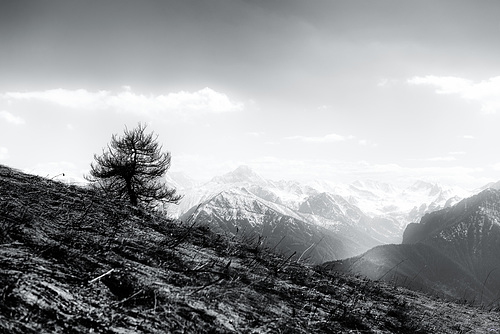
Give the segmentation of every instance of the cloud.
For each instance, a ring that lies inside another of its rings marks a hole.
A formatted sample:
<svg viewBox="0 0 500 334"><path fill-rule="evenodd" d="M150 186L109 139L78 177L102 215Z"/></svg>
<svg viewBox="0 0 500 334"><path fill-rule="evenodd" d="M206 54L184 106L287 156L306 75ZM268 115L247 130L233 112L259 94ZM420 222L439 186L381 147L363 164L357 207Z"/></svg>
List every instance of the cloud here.
<svg viewBox="0 0 500 334"><path fill-rule="evenodd" d="M358 143L360 146L377 147L378 147L378 144L370 142L369 140L364 139L360 139L359 141L358 139Z"/></svg>
<svg viewBox="0 0 500 334"><path fill-rule="evenodd" d="M348 163L344 166L340 165L335 166L335 173L342 173L360 179L374 179L395 184L408 185L417 180L426 180L450 185L459 186L469 189L473 189L488 181L486 178L478 178L477 174L482 173L485 169L478 167L450 166L436 166L414 167L391 163L380 164L367 162L360 162L356 163Z"/></svg>
<svg viewBox="0 0 500 334"><path fill-rule="evenodd" d="M448 155L434 157L426 158L411 158L406 160L411 161L417 161L436 162L440 162L455 161L457 160L456 156L459 155L464 154L464 152L449 152Z"/></svg>
<svg viewBox="0 0 500 334"><path fill-rule="evenodd" d="M255 131L256 132L247 132L247 135L253 137L260 137L264 135L264 133L263 132L259 132Z"/></svg>
<svg viewBox="0 0 500 334"><path fill-rule="evenodd" d="M389 82L390 81L386 78L384 78L380 79L377 83L378 88L379 87L383 87L387 85Z"/></svg>
<svg viewBox="0 0 500 334"><path fill-rule="evenodd" d="M285 137L286 140L290 140L299 141L305 143L317 144L332 143L342 142L344 141L356 139L356 137L352 135L346 136L341 135L332 133L333 134L329 134L322 136L302 136L300 135ZM377 147L378 145L369 141L365 139L359 139L357 142L360 146Z"/></svg>
<svg viewBox="0 0 500 334"><path fill-rule="evenodd" d="M430 75L431 76L420 77L416 76L408 80L409 84L422 85L432 85L438 87L436 91L437 94L458 94L463 92L469 89L473 84L473 82L469 80L461 78L449 76L443 77L434 76Z"/></svg>
<svg viewBox="0 0 500 334"><path fill-rule="evenodd" d="M322 106L318 106L317 109L319 111L327 111L332 109L333 108L329 105L320 105Z"/></svg>
<svg viewBox="0 0 500 334"><path fill-rule="evenodd" d="M2 95L3 98L15 100L40 101L55 104L64 107L75 109L103 109L104 103L111 93L107 91L90 92L84 89L70 90L60 88L58 89L54 89L42 91L24 92L8 92Z"/></svg>
<svg viewBox="0 0 500 334"><path fill-rule="evenodd" d="M344 183L348 183L360 179L373 179L394 184L407 186L418 180L424 180L473 189L490 180L478 178L477 174L483 172L482 168L455 166L439 166L417 167L404 166L394 163L385 163L381 164L364 161L353 162L325 159L314 159L304 160L267 157L267 159L254 159L245 163L252 166L264 176L273 179L296 179L304 181L316 179Z"/></svg>
<svg viewBox="0 0 500 334"><path fill-rule="evenodd" d="M477 82L462 78L450 76L436 76L431 75L423 77L416 76L407 80L408 83L415 85L425 85L436 86L436 94L455 94L466 100L479 102L481 105L481 110L485 113L492 114L500 110L500 76L491 78L485 81Z"/></svg>
<svg viewBox="0 0 500 334"><path fill-rule="evenodd" d="M352 136L344 136L332 133L333 134L328 134L324 136L319 137L311 136L313 137L305 136L299 136L301 135L286 137L285 139L289 140L293 140L300 141L306 143L329 143L345 141L345 140L355 138Z"/></svg>
<svg viewBox="0 0 500 334"><path fill-rule="evenodd" d="M441 157L435 157L426 159L426 161L454 161L457 159L453 156L443 156Z"/></svg>
<svg viewBox="0 0 500 334"><path fill-rule="evenodd" d="M464 135L460 138L471 140L475 139L475 136L471 135Z"/></svg>
<svg viewBox="0 0 500 334"><path fill-rule="evenodd" d="M481 167L469 167L448 165L417 167L406 166L395 163L375 163L367 161L344 161L336 159L303 159L283 158L272 156L263 156L251 158L244 160L222 160L210 155L193 155L177 154L173 162L171 171L181 171L196 179L203 180L209 180L215 176L223 174L234 169L240 165L246 165L250 166L263 177L273 180L296 180L301 181L324 180L336 183L348 183L361 179L371 179L407 187L417 180L424 180L462 187L469 189L474 189L494 180L489 178L480 176L485 170ZM500 163L491 167L500 170Z"/></svg>
<svg viewBox="0 0 500 334"><path fill-rule="evenodd" d="M377 81L376 86L380 88L389 87L400 82L399 81L398 79L390 78L382 77L384 78L381 78Z"/></svg>
<svg viewBox="0 0 500 334"><path fill-rule="evenodd" d="M88 91L84 89L70 90L60 88L51 90L27 92L8 92L1 95L2 99L15 100L40 101L55 104L65 108L99 110L108 109L112 109L123 112L138 113L144 113L179 112L202 113L221 113L239 111L244 110L244 103L232 101L226 94L218 92L208 87L202 89L194 92L183 91L165 94L155 95L147 95L134 93L129 86L123 86L121 92L115 93L103 90L95 92Z"/></svg>
<svg viewBox="0 0 500 334"><path fill-rule="evenodd" d="M21 124L25 124L25 120L22 118L18 116L16 116L12 114L7 111L0 111L0 118L1 118L12 124L21 125Z"/></svg>
<svg viewBox="0 0 500 334"><path fill-rule="evenodd" d="M220 113L230 112L243 110L244 104L240 102L232 102L227 95L214 91L208 87L192 93L184 91L174 93L170 93L166 95L148 96L140 94L136 94L130 91L124 91L116 95L110 96L106 100L106 104L120 110L131 112L138 111L152 111L156 112L167 111L182 111Z"/></svg>

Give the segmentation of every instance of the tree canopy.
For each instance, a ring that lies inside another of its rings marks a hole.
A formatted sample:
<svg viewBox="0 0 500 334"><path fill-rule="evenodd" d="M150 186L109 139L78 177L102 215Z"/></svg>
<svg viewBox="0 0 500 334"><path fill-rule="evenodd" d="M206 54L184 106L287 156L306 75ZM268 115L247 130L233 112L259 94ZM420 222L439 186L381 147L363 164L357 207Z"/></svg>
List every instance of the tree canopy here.
<svg viewBox="0 0 500 334"><path fill-rule="evenodd" d="M176 203L183 197L176 193L175 189L168 187L164 176L170 167L171 159L170 152L162 152L162 146L157 142L158 136L153 133L146 133L146 125L140 123L132 130L125 128L123 136L112 135L111 141L103 151L101 155L94 155L95 163L91 163L91 169L86 179L106 191L120 198L127 198L131 205L155 206L161 203Z"/></svg>

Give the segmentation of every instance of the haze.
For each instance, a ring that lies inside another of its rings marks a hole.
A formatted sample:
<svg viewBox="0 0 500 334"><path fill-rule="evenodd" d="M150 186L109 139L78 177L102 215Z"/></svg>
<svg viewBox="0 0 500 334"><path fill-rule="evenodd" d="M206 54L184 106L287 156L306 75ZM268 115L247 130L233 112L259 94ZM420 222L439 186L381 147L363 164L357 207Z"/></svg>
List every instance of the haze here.
<svg viewBox="0 0 500 334"><path fill-rule="evenodd" d="M146 123L172 155L172 172L182 172L198 179L207 179L245 164L270 179L324 179L341 183L367 178L390 182L407 182L418 178L472 189L500 179L500 157L496 152L500 137L500 42L500 1L407 1L403 0L347 1L245 1L241 0L183 1L48 1L1 1L0 10L0 163L44 176L55 177L61 173L78 180L87 172L94 153L100 153L114 132L118 134L140 122Z"/></svg>

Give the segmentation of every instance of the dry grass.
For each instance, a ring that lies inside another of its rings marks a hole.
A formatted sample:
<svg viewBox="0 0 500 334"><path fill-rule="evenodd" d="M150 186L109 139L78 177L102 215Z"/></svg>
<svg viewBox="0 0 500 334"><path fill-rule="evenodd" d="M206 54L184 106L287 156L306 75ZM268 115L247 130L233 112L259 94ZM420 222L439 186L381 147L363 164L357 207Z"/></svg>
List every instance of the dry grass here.
<svg viewBox="0 0 500 334"><path fill-rule="evenodd" d="M321 271L318 267L292 261L289 254L278 254L262 247L258 239L244 235L230 237L214 233L206 226L170 221L159 214L132 209L123 203L115 202L89 190L25 174L0 165L0 332L9 333L171 333L484 333L498 333L499 313L483 311L463 305L448 303L414 292L344 274Z"/></svg>

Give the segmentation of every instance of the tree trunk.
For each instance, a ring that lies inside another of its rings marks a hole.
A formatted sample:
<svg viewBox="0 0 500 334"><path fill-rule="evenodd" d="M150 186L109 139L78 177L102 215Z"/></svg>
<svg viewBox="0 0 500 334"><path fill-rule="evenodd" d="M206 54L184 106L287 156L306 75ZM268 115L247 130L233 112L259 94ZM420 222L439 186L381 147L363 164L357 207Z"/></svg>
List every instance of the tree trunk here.
<svg viewBox="0 0 500 334"><path fill-rule="evenodd" d="M126 180L127 191L131 205L135 207L138 205L138 200L137 195L133 189L132 185L130 180Z"/></svg>

